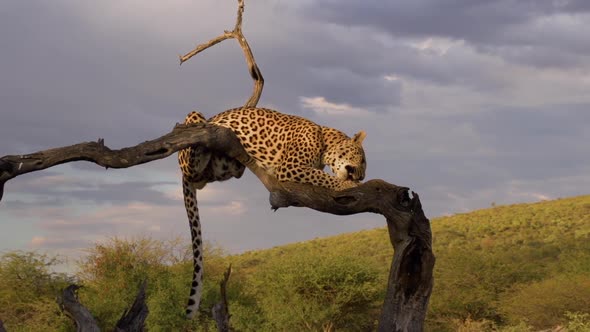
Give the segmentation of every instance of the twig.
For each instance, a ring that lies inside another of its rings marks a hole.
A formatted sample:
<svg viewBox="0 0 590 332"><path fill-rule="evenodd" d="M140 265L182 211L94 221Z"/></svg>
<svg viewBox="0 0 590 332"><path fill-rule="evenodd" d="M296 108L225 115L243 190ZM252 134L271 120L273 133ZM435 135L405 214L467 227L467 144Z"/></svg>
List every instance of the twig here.
<svg viewBox="0 0 590 332"><path fill-rule="evenodd" d="M254 81L254 87L252 95L244 105L246 107L255 107L260 99L264 84L264 79L258 66L255 61L252 51L242 31L242 15L244 11L244 0L238 0L238 6L236 22L234 29L231 31L224 31L224 34L212 39L206 43L198 45L196 48L182 56L179 56L180 60L180 65L199 53L227 39L236 39L243 51L248 65L250 75Z"/></svg>
<svg viewBox="0 0 590 332"><path fill-rule="evenodd" d="M230 264L227 269L224 273L224 278L220 282L220 287L221 301L213 306L212 311L212 315L217 325L219 332L230 332L230 326L229 322L230 316L228 303L227 298L227 284L232 271L231 264Z"/></svg>

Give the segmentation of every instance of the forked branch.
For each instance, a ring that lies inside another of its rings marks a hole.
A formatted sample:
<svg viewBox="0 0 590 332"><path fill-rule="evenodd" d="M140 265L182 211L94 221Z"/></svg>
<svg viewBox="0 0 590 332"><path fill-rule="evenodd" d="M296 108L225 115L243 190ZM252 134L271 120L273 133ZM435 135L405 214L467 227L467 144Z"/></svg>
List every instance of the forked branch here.
<svg viewBox="0 0 590 332"><path fill-rule="evenodd" d="M244 11L244 0L238 0L238 6L236 22L234 29L231 31L226 31L221 35L205 43L199 45L194 49L184 55L180 56L180 65L199 53L227 39L236 39L243 51L248 65L250 75L254 81L254 87L252 95L244 105L246 107L255 107L260 99L264 84L264 80L260 70L256 63L250 47L242 31L242 15Z"/></svg>

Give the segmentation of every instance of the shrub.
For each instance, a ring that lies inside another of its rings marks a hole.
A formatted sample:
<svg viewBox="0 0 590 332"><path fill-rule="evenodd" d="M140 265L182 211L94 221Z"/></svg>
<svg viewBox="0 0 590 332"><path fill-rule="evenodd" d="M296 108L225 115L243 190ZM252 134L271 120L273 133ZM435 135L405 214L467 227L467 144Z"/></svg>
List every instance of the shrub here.
<svg viewBox="0 0 590 332"><path fill-rule="evenodd" d="M566 312L578 312L580 315L590 313L590 278L586 275L559 275L554 277L519 287L512 293L508 295L502 300L500 309L504 312L510 321L515 322L524 321L537 329L550 328L559 325L563 325L568 319Z"/></svg>

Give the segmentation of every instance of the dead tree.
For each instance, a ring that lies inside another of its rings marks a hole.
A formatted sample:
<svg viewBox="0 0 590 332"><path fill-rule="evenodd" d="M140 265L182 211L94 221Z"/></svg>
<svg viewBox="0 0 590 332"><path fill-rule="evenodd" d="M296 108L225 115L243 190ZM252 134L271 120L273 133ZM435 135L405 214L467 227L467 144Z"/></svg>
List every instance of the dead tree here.
<svg viewBox="0 0 590 332"><path fill-rule="evenodd" d="M281 182L261 169L242 147L239 140L230 129L209 124L177 125L171 132L161 137L119 150L113 150L104 145L104 140L100 139L96 142L86 142L64 147L56 148L25 155L8 155L0 158L0 200L7 181L22 174L41 170L64 163L83 160L95 163L106 168L127 168L167 157L184 148L201 145L211 150L221 151L226 155L239 161L249 168L259 179L270 193L270 206L275 210L292 206L309 208L319 211L339 215L347 215L365 212L377 213L385 216L392 246L395 252L391 265L386 294L378 326L378 331L421 331L433 285L433 269L435 260L432 250L432 240L429 220L425 216L417 193L409 194L409 188L388 183L382 180L370 180L356 187L337 192L307 184ZM182 63L202 51L226 39L235 38L243 49L254 84L254 92L245 105L249 107L256 106L262 92L263 78L250 49L241 31L242 13L244 9L243 0L238 0L238 18L234 29L198 47L180 58Z"/></svg>
<svg viewBox="0 0 590 332"><path fill-rule="evenodd" d="M62 311L70 318L74 321L77 331L92 332L99 332L100 330L96 321L90 312L80 303L77 294L77 290L81 287L77 285L70 285L62 291L62 293L58 298L58 303ZM131 307L125 311L117 323L113 331L116 332L140 332L145 330L145 321L149 312L146 303L146 282L144 281L141 285L135 300Z"/></svg>

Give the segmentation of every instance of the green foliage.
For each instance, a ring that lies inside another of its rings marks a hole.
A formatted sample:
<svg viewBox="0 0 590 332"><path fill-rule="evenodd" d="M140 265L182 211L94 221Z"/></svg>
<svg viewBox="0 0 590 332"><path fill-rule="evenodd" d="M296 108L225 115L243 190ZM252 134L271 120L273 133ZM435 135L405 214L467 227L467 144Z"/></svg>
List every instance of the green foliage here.
<svg viewBox="0 0 590 332"><path fill-rule="evenodd" d="M496 331L496 324L492 321L486 319L478 320L473 320L470 318L464 320L454 319L452 320L454 327L454 331L461 332L487 332Z"/></svg>
<svg viewBox="0 0 590 332"><path fill-rule="evenodd" d="M509 320L514 322L523 321L534 327L539 329L558 325L564 322L568 311L584 313L590 313L590 279L588 275L559 275L544 280L520 286L513 292L504 298L502 308Z"/></svg>
<svg viewBox="0 0 590 332"><path fill-rule="evenodd" d="M148 280L147 293L148 297L147 304L150 311L146 324L150 331L193 331L198 326L208 326L213 324L206 315L201 315L198 320L189 321L184 318L184 311L190 287L192 272L192 252L178 239L166 242L145 238L127 240L114 238L89 250L89 255L79 262L79 278L84 281L84 287L81 292L81 300L97 319L102 329L112 328L123 312L132 303L143 280ZM206 260L205 267L207 279L204 286L203 308L211 307L214 300L210 279L216 277L220 272L220 250L205 249Z"/></svg>
<svg viewBox="0 0 590 332"><path fill-rule="evenodd" d="M12 331L67 331L70 325L66 318L61 313L55 301L56 296L60 290L69 280L64 274L52 273L51 268L60 262L57 258L34 252L13 251L0 255L0 317L3 321L7 330Z"/></svg>
<svg viewBox="0 0 590 332"><path fill-rule="evenodd" d="M565 327L568 332L586 332L590 331L590 313L580 313L566 312L565 315L567 317L568 321Z"/></svg>
<svg viewBox="0 0 590 332"><path fill-rule="evenodd" d="M237 325L241 320L241 314L251 314L252 312L241 310L234 314L234 324L238 330L269 331L331 330L370 330L374 323L371 312L380 308L379 298L383 285L377 269L360 257L345 254L340 256L303 254L274 260L256 270L249 278L248 292L256 301L255 313L259 315L258 326L252 328L251 324Z"/></svg>
<svg viewBox="0 0 590 332"><path fill-rule="evenodd" d="M84 281L84 287L80 292L81 300L99 321L101 329L112 328L124 310L133 302L139 286L143 280L147 279L151 282L165 278L165 268L164 268L166 253L161 243L150 239L142 238L132 241L113 239L104 244L97 244L79 264L80 270L78 274L79 278ZM148 296L153 292L151 283L148 287Z"/></svg>
<svg viewBox="0 0 590 332"><path fill-rule="evenodd" d="M519 324L518 331L533 323L533 306L538 310L534 316L559 317L551 320L544 320L534 327L547 328L566 322L565 312L580 309L572 302L566 300L567 294L579 292L581 285L561 287L562 295L547 291L557 297L552 301L547 295L535 303L533 291L546 291L543 286L556 288L558 282L575 275L590 281L590 195L566 199L530 204L497 207L433 220L434 248L437 259L435 270L435 282L427 323L430 329L439 331L455 331L457 326L454 322L472 319L476 322L493 321L499 330L509 328L506 323ZM558 313L544 312L541 303L560 309ZM516 312L521 300L527 305L528 311Z"/></svg>

